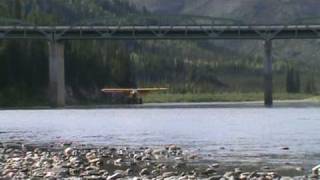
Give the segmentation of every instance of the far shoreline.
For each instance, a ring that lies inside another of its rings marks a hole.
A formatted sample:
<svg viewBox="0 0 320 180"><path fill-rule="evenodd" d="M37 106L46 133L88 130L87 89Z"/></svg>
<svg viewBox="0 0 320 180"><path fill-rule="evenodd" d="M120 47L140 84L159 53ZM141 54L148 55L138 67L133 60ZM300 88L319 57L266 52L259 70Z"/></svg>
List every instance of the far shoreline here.
<svg viewBox="0 0 320 180"><path fill-rule="evenodd" d="M320 108L320 102L316 100L308 99L304 99L302 100L275 100L273 107L265 107L263 101L250 101L218 102L178 102L160 103L156 103L134 104L124 104L112 105L108 104L104 105L68 105L64 107L37 106L29 107L6 107L0 108L0 111L9 110L82 110L89 109L87 110L94 109L195 109L218 108L271 108L269 109L276 108Z"/></svg>

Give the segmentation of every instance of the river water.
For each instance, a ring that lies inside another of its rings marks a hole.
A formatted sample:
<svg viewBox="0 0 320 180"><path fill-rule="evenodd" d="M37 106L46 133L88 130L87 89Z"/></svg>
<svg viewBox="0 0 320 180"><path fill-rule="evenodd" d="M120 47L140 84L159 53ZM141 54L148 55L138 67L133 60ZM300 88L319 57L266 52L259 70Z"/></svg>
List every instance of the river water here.
<svg viewBox="0 0 320 180"><path fill-rule="evenodd" d="M86 110L18 110L0 111L0 142L13 141L23 141L37 143L72 141L78 143L105 145L148 146L159 146L169 144L178 144L190 152L200 154L209 159L228 162L283 163L295 163L307 166L311 166L320 162L320 108L205 108L187 109L108 109ZM289 146L289 150L282 149Z"/></svg>

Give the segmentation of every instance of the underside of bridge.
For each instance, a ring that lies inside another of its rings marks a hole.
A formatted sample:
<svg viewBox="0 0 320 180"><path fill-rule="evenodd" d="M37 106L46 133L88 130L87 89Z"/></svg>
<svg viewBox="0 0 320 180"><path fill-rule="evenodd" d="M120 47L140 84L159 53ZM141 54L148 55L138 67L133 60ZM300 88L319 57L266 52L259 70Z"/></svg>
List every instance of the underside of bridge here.
<svg viewBox="0 0 320 180"><path fill-rule="evenodd" d="M49 53L49 97L52 107L63 107L66 105L65 76L64 46L63 42L55 41L48 41ZM272 40L265 40L264 43L265 56L264 65L264 103L266 107L271 107L273 104L273 85L272 80L273 82L272 73Z"/></svg>
<svg viewBox="0 0 320 180"><path fill-rule="evenodd" d="M260 25L244 24L238 21L221 18L191 16L175 17L164 17L160 16L160 20L154 21L153 17L144 17L142 20L134 16L128 21L110 22L111 18L104 18L82 22L77 25L55 26L39 26L23 22L19 20L8 20L0 26L0 39L17 39L21 40L26 39L36 39L48 41L49 53L49 98L52 106L59 107L64 107L66 103L64 56L64 41L73 40L144 40L152 39L164 40L223 40L227 39L250 40L259 40L264 41L264 54L265 58L264 65L264 102L267 107L273 106L272 59L272 40L281 39L320 39L320 24L304 24L303 22L290 24L278 25ZM167 20L174 20L172 22Z"/></svg>

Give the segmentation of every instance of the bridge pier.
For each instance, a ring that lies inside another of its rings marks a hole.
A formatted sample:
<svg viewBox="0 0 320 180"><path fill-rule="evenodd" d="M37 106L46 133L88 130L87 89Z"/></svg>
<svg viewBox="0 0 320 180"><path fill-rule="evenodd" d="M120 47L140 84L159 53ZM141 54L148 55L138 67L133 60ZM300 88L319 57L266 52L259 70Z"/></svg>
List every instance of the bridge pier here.
<svg viewBox="0 0 320 180"><path fill-rule="evenodd" d="M273 105L273 86L272 67L272 40L265 40L264 45L265 52L264 69L264 102L265 106L270 107Z"/></svg>
<svg viewBox="0 0 320 180"><path fill-rule="evenodd" d="M49 99L52 106L59 107L64 107L65 105L65 78L64 49L64 44L56 41L50 41L48 42L49 50Z"/></svg>

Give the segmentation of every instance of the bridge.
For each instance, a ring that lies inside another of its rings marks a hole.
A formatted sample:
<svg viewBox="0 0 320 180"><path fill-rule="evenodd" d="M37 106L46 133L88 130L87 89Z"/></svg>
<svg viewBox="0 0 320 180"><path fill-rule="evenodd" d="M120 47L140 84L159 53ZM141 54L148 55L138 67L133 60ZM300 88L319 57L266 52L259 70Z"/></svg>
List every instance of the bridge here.
<svg viewBox="0 0 320 180"><path fill-rule="evenodd" d="M139 40L155 39L182 40L193 40L197 39L212 40L232 39L245 40L259 40L264 41L265 56L264 67L264 90L265 98L264 102L266 106L273 106L272 85L272 41L279 39L316 39L320 38L320 25L314 24L307 24L277 25L265 25L235 24L221 24L217 25L213 23L211 24L205 24L197 25L193 24L179 25L166 24L160 25L101 25L93 24L87 25L63 26L41 26L25 24L5 25L0 26L0 40L22 39L38 39L48 41L49 55L49 85L51 101L55 106L61 107L65 106L64 46L63 42L70 40Z"/></svg>

